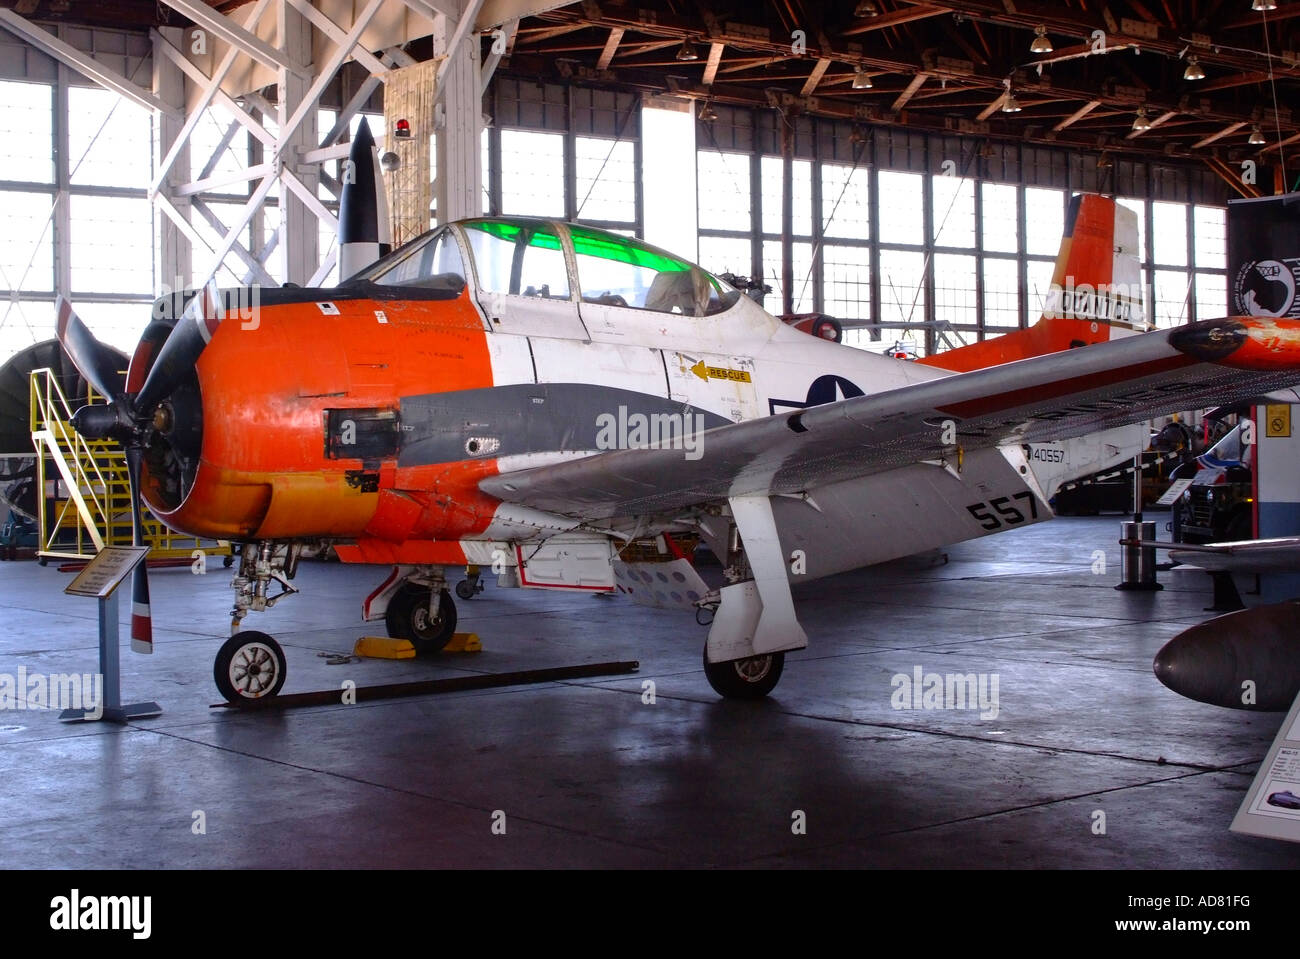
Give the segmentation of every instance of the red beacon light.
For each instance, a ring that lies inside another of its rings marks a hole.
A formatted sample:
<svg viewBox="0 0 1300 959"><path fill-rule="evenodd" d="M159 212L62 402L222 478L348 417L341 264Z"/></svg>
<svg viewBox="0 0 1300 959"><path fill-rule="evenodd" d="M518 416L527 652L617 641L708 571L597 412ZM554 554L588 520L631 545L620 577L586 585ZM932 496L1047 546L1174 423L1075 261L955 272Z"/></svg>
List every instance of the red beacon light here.
<svg viewBox="0 0 1300 959"><path fill-rule="evenodd" d="M405 118L396 120L394 134L396 138L411 138L411 130L409 121Z"/></svg>

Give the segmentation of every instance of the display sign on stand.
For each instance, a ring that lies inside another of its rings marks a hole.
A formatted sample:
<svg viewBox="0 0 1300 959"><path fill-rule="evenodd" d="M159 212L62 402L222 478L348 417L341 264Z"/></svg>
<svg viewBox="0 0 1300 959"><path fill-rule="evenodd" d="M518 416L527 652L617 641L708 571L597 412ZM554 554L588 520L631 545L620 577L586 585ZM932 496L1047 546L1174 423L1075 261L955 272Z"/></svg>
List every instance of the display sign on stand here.
<svg viewBox="0 0 1300 959"><path fill-rule="evenodd" d="M162 709L156 702L122 704L120 690L119 630L117 589L131 574L137 565L145 560L149 552L149 547L128 547L106 546L97 554L63 591L70 595L92 597L98 600L100 672L103 684L103 710L81 708L65 709L59 715L60 720L92 721L98 719L121 723L131 719L161 715Z"/></svg>

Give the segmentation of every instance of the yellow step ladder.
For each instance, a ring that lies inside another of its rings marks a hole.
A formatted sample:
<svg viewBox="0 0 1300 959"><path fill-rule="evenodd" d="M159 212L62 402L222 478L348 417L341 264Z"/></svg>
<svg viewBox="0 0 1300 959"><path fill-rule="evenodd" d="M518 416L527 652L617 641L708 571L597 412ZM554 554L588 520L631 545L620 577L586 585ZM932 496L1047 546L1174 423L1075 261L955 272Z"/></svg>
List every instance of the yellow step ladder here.
<svg viewBox="0 0 1300 959"><path fill-rule="evenodd" d="M38 512L39 541L37 555L41 559L89 560L105 547L132 544L132 506L125 452L112 440L88 440L75 431L71 423L74 411L50 368L40 368L30 374L31 433L37 456ZM172 532L143 506L144 543L151 548L149 559L192 559L198 549L209 555L232 556L230 543L206 541Z"/></svg>

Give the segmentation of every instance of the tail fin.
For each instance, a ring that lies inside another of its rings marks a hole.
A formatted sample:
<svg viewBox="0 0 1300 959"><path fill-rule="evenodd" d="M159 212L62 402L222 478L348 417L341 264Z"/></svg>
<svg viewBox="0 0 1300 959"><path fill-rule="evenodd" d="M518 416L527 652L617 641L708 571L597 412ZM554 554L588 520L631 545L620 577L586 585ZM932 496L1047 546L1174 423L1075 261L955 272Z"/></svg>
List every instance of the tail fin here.
<svg viewBox="0 0 1300 959"><path fill-rule="evenodd" d="M1042 318L1030 328L927 357L916 362L959 373L1105 341L1113 338L1145 331L1148 327L1142 312L1136 214L1107 197L1082 193L1071 198L1064 232Z"/></svg>

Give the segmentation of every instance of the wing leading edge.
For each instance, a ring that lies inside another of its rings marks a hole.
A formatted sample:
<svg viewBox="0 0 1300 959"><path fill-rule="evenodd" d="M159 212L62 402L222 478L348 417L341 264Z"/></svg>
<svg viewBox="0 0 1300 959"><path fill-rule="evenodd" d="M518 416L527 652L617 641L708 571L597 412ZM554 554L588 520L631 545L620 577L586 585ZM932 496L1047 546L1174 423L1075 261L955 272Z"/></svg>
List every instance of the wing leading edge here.
<svg viewBox="0 0 1300 959"><path fill-rule="evenodd" d="M1062 440L1179 411L1238 401L1300 382L1300 322L1244 317L1202 322L960 374L798 411L714 428L696 437L700 458L686 459L680 449L648 448L602 452L574 461L488 477L479 486L496 498L584 520L668 513L706 502L746 495L799 493L832 482L864 476L924 461L944 461L959 469L962 452L1006 444ZM956 444L941 443L949 421L956 426Z"/></svg>

